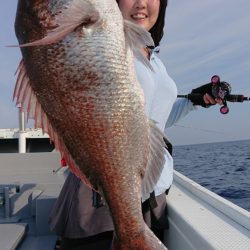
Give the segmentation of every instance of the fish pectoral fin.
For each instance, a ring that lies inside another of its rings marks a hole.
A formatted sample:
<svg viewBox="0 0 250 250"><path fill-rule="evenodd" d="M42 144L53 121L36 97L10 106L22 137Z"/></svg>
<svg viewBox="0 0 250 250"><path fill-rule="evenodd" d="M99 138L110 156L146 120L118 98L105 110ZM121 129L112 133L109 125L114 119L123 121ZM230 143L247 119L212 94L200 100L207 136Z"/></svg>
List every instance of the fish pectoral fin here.
<svg viewBox="0 0 250 250"><path fill-rule="evenodd" d="M61 40L73 31L78 27L82 25L85 26L96 24L97 25L101 25L100 17L98 12L90 3L80 0L73 0L70 4L66 5L62 11L59 14L55 15L55 24L57 27L49 31L47 35L43 38L32 42L19 45L19 47L42 46L52 44L57 42ZM14 46L9 46L12 47Z"/></svg>
<svg viewBox="0 0 250 250"><path fill-rule="evenodd" d="M16 72L17 76L16 84L14 90L13 97L13 101L17 100L16 101L16 106L20 105L21 106L21 110L27 112L27 119L36 117L35 116L35 112L41 108L37 107L39 106L39 104L31 86L30 79L27 74L26 67L25 67L23 59L22 59L19 64L18 68Z"/></svg>
<svg viewBox="0 0 250 250"><path fill-rule="evenodd" d="M149 46L154 46L154 42L151 36L151 35L146 29L127 20L124 20L124 30L127 47L128 45L132 50L135 56L144 64L153 71L153 69L148 59L143 55L142 50L143 49Z"/></svg>
<svg viewBox="0 0 250 250"><path fill-rule="evenodd" d="M165 158L165 154L166 150L165 149L164 134L160 131L152 120L150 120L150 155L145 174L142 181L142 201L144 201L149 198L150 194L154 189L157 182L158 181L164 167Z"/></svg>
<svg viewBox="0 0 250 250"><path fill-rule="evenodd" d="M35 120L34 127L42 129L44 133L48 133L50 138L54 143L56 148L66 160L71 172L72 172L77 176L88 186L92 189L92 186L89 181L87 177L82 173L77 165L69 153L62 139L58 135L56 131L51 124L38 99L37 98L35 93L32 88L30 79L28 76L23 58L18 67L16 74L17 74L17 78L13 96L13 101L17 100L16 101L16 105L19 105L22 111L27 113L27 119L31 118Z"/></svg>

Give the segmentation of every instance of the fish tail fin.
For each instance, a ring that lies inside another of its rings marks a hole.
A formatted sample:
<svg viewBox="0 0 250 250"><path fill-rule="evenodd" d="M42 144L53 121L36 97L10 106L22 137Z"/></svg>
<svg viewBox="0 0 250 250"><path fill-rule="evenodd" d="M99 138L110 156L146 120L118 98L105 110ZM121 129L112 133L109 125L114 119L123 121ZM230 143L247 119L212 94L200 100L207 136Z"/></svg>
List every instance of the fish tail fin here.
<svg viewBox="0 0 250 250"><path fill-rule="evenodd" d="M95 8L89 3L81 0L73 0L70 4L66 5L63 10L59 13L55 15L54 23L55 28L51 29L46 36L41 39L31 42L19 45L19 47L42 46L51 44L56 43L61 40L66 36L73 31L82 24L95 23L99 24L100 22L96 22L100 19L99 14ZM11 45L7 47L17 47L15 46Z"/></svg>
<svg viewBox="0 0 250 250"><path fill-rule="evenodd" d="M134 236L130 239L119 240L116 236L114 236L112 248L112 250L126 250L130 249L137 250L167 250L167 249L164 245L154 234L145 224L145 230L144 230L137 235L132 235Z"/></svg>
<svg viewBox="0 0 250 250"><path fill-rule="evenodd" d="M127 20L124 20L124 31L127 45L131 48L135 56L143 63L149 68L153 71L153 69L149 62L149 60L143 55L142 50L144 48L148 47L152 47L154 46L154 42L150 34L146 29Z"/></svg>
<svg viewBox="0 0 250 250"><path fill-rule="evenodd" d="M150 125L150 153L146 171L142 180L142 201L144 201L149 198L150 194L154 189L157 182L161 174L164 167L165 157L166 152L164 139L164 134L157 127L154 121L151 120L149 121Z"/></svg>

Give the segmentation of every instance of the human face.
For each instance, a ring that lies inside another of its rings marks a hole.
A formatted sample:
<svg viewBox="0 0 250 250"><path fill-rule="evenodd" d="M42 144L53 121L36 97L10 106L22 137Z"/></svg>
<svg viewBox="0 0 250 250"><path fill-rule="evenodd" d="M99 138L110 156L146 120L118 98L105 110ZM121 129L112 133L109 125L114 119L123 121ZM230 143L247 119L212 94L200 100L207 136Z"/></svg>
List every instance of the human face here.
<svg viewBox="0 0 250 250"><path fill-rule="evenodd" d="M119 0L118 3L120 9L122 13L124 18L126 19L142 26L148 31L153 27L156 22L158 17L160 4L160 0Z"/></svg>

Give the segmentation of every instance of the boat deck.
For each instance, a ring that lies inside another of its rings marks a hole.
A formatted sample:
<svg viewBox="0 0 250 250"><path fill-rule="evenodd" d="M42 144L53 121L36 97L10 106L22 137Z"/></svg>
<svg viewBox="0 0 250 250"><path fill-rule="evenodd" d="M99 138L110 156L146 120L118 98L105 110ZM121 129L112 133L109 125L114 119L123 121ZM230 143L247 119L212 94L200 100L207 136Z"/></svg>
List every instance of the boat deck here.
<svg viewBox="0 0 250 250"><path fill-rule="evenodd" d="M65 168L61 168L60 163L60 155L56 153L40 153L18 154L0 154L0 242L1 250L8 250L13 249L24 250L33 249L40 250L44 249L53 250L56 239L56 236L50 232L48 225L48 216L65 180ZM169 209L170 230L166 232L166 241L167 245L170 250L187 250L191 249L204 250L221 249L230 250L250 250L250 217L249 212L220 197L204 188L175 171L174 183L167 198Z"/></svg>
<svg viewBox="0 0 250 250"><path fill-rule="evenodd" d="M54 249L54 244L57 237L50 232L48 225L48 217L57 196L60 191L65 179L64 172L66 169L60 167L60 155L57 153L36 153L20 154L12 153L10 154L0 154L0 199L5 201L0 206L0 245L2 250L16 249L16 245L20 245L17 249L22 250L35 249L39 250L46 249Z"/></svg>

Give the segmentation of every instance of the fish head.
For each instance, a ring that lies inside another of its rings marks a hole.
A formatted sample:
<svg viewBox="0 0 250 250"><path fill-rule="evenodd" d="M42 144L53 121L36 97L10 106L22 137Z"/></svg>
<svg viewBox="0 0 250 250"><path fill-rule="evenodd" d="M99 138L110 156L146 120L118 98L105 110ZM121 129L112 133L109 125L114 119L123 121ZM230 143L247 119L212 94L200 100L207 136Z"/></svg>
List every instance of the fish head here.
<svg viewBox="0 0 250 250"><path fill-rule="evenodd" d="M15 27L16 35L20 45L24 59L31 57L34 61L39 52L50 61L50 65L59 63L67 65L68 72L76 71L84 73L84 69L94 66L93 69L100 70L96 65L100 61L96 54L102 57L101 63L104 65L110 62L110 52L114 51L113 56L119 57L126 61L126 54L127 49L125 39L123 18L115 0L52 0L48 1L34 0L19 0L18 5L15 23Z"/></svg>
<svg viewBox="0 0 250 250"><path fill-rule="evenodd" d="M15 29L16 35L20 44L26 44L43 38L52 32L54 33L53 40L52 39L46 44L55 43L63 39L68 35L72 33L77 33L77 37L85 38L83 40L92 39L102 36L107 36L117 34L118 38L123 27L123 19L116 1L114 0L52 0L48 1L34 0L19 0L16 14L15 25Z"/></svg>

